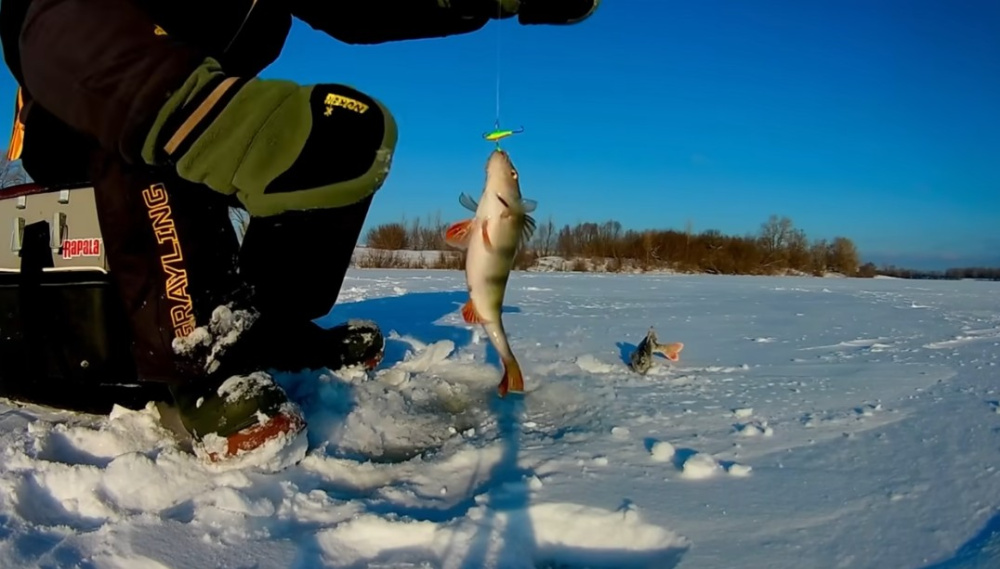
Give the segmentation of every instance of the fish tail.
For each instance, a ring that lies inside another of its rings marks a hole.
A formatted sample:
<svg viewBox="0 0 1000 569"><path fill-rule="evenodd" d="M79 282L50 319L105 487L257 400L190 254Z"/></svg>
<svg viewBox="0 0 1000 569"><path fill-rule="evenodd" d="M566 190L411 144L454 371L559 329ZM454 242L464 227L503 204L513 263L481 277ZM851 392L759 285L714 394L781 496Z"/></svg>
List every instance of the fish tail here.
<svg viewBox="0 0 1000 569"><path fill-rule="evenodd" d="M520 393L524 393L524 386L523 377L518 361L511 359L503 362L504 368L504 373L498 388L498 393L500 397L505 397L509 392Z"/></svg>
<svg viewBox="0 0 1000 569"><path fill-rule="evenodd" d="M674 361L679 361L679 353L683 350L684 344L680 342L676 342L674 343L657 345L654 351L660 353L669 360Z"/></svg>

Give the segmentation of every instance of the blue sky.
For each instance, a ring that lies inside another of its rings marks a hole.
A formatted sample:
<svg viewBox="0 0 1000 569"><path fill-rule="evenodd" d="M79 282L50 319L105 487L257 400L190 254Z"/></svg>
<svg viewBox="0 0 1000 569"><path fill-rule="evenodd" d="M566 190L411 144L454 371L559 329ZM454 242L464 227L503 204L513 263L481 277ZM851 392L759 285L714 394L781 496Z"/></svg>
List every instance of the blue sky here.
<svg viewBox="0 0 1000 569"><path fill-rule="evenodd" d="M350 84L383 100L396 116L402 131L393 170L371 213L369 225L438 213L447 221L467 215L458 203L459 192L480 193L490 145L480 137L495 121L498 41L502 124L527 130L505 143L520 171L523 194L540 202L536 217L560 224L615 219L628 228L682 228L689 220L696 231L711 229L737 234L755 232L770 214L786 215L811 238L845 235L856 242L864 259L924 268L1000 262L1000 2L920 0L782 0L671 2L656 0L606 0L592 19L572 27L523 27L509 20L463 36L368 46L347 46L297 21L281 57L263 76ZM3 108L12 107L13 85L7 73L0 82ZM0 127L9 131L10 119L4 115Z"/></svg>

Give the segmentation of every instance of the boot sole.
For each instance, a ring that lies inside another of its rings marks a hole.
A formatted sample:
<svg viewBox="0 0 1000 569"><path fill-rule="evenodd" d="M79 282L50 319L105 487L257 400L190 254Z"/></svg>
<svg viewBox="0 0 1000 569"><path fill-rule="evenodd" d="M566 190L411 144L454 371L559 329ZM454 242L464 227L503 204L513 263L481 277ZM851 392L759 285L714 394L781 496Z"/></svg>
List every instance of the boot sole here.
<svg viewBox="0 0 1000 569"><path fill-rule="evenodd" d="M280 413L271 418L265 423L252 426L241 430L227 437L225 453L221 455L216 452L209 452L208 457L212 462L217 463L236 457L242 454L252 452L271 441L282 436L287 436L291 437L298 434L306 428L306 421L299 416L286 413Z"/></svg>

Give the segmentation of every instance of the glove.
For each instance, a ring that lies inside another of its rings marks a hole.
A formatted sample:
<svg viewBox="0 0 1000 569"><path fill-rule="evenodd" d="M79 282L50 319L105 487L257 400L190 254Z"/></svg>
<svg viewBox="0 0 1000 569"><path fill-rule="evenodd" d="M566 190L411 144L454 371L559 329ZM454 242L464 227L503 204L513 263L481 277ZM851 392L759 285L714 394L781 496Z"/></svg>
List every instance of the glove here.
<svg viewBox="0 0 1000 569"><path fill-rule="evenodd" d="M438 0L440 6L452 9L471 17L486 17L492 19L506 19L516 16L522 25L535 25L539 24L562 25L576 24L590 17L600 4L600 0Z"/></svg>
<svg viewBox="0 0 1000 569"><path fill-rule="evenodd" d="M519 23L523 25L535 25L539 24L558 25L567 25L576 24L590 17L597 10L601 0L518 0L517 15Z"/></svg>

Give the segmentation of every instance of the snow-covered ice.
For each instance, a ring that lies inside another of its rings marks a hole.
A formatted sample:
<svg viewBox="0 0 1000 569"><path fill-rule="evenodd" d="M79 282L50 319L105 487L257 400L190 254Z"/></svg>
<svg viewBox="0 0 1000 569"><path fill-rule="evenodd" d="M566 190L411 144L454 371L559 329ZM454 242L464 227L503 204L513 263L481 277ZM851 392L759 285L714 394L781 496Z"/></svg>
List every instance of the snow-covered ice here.
<svg viewBox="0 0 1000 569"><path fill-rule="evenodd" d="M500 401L494 396L501 369L494 350L459 314L466 290L461 272L352 269L327 324L360 317L378 320L388 335L386 359L377 373L310 373L277 377L309 419L306 458L280 473L206 467L162 426L157 405L96 418L0 401L0 568L231 568L396 567L835 568L1000 568L1000 283L776 277L514 273L505 300L505 326L525 374L527 394ZM680 362L658 358L645 377L631 372L625 362L651 325L663 342L684 341Z"/></svg>

